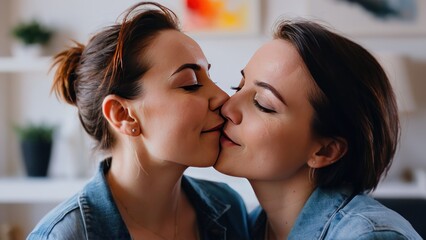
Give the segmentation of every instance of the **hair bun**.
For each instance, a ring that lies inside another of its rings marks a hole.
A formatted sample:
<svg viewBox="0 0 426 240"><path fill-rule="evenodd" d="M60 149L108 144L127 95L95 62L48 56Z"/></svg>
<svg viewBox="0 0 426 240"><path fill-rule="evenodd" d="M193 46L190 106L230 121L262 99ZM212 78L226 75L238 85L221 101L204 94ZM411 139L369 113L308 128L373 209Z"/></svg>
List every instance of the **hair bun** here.
<svg viewBox="0 0 426 240"><path fill-rule="evenodd" d="M76 72L78 66L85 46L81 43L75 42L75 46L61 52L54 57L54 62L52 68L56 66L57 68L54 76L52 88L51 90L61 99L72 105L76 105L76 94L74 86L76 79L77 81L78 76Z"/></svg>

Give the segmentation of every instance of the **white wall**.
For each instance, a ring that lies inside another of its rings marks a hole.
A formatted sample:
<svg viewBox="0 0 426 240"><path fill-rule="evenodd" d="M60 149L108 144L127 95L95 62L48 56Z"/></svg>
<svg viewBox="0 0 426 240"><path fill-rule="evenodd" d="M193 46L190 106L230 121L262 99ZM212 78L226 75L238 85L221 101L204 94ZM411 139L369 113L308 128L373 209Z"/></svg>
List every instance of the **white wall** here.
<svg viewBox="0 0 426 240"><path fill-rule="evenodd" d="M137 1L133 0L108 1L104 0L78 0L68 1L46 0L0 0L0 54L9 53L2 43L10 44L11 40L7 33L10 26L22 20L36 18L53 27L57 31L50 48L50 53L58 51L68 44L70 38L86 43L90 35L102 27L115 21L120 13ZM71 122L75 115L74 109L66 104L59 103L54 96L49 96L51 77L41 73L37 74L13 76L10 81L0 81L0 132L3 136L0 140L0 176L11 175L23 175L22 168L19 162L19 153L16 139L8 129L9 124L43 120L55 123L62 123L62 134L74 128L79 131ZM413 90L417 105L417 111L402 117L402 137L399 151L391 175L395 178L404 167L426 168L423 151L426 143L426 98L424 92L426 88L426 83L423 79L426 67L426 36L411 37L383 38L361 37L354 39L373 51L393 51L410 56ZM304 16L308 15L309 0L262 0L261 8L262 16L262 29L260 35L248 37L213 38L195 37L204 51L212 66L211 75L221 88L232 94L229 88L238 84L241 77L240 72L256 49L269 38L271 26L279 16ZM239 189L245 196L253 197L245 181L223 176L210 169L205 170L190 170L192 175L205 176L207 171L211 179L226 179L232 186L243 187ZM57 151L53 166L52 175L65 177L81 175L81 169L70 173L63 170L72 165L72 160L64 158ZM158 1L165 4L174 10L178 9L178 1L172 0ZM88 156L81 152L79 164L84 164L82 160L87 160ZM67 135L58 137L65 141L71 137ZM1 73L0 78L10 77ZM73 140L82 136L74 135ZM90 168L85 174L90 176Z"/></svg>
<svg viewBox="0 0 426 240"><path fill-rule="evenodd" d="M39 0L21 0L11 1L1 0L10 4L11 13L8 21L13 24L22 20L36 18L54 27L57 32L49 51L55 52L69 44L68 39L75 39L84 43L88 40L89 36L102 27L115 21L120 13L137 1L133 0L119 1L111 1L97 0L87 1L83 0L67 1ZM215 38L195 37L205 52L207 57L213 66L211 73L218 85L231 94L229 87L237 84L240 79L240 72L252 54L263 42L269 38L271 27L277 18L284 16L308 16L309 1L274 0L262 1L260 10L262 14L262 27L261 32L258 36L246 37ZM392 51L410 56L413 61L414 71L413 79L414 92L418 108L416 112L403 119L403 132L401 146L395 166L400 169L407 166L425 167L426 163L423 159L422 146L426 141L425 124L425 100L422 91L425 87L421 77L424 72L422 67L426 61L426 36L419 37L394 37L374 38L364 37L354 38L359 42L372 51ZM45 95L50 83L41 77L40 82L13 83L12 88L15 95L10 107L13 111L13 121L22 121L32 118L43 118L47 114L40 112L36 112L31 105L27 106L28 102L54 110L54 114L50 110L48 119L59 121L64 116L63 111L69 111L66 105L58 105L53 97L38 96L35 101L35 91ZM164 0L160 1L179 13L178 1ZM19 85L32 83L31 91L22 89ZM0 33L5 32L4 28L0 28ZM15 168L10 171L17 171ZM27 111L33 109L31 113Z"/></svg>
<svg viewBox="0 0 426 240"><path fill-rule="evenodd" d="M0 76L0 116L2 116L0 119L0 135L6 136L0 139L0 175L5 173L6 165L7 163L3 160L7 158L7 149L6 145L8 133L7 128L7 120L3 118L7 116L6 104L7 100L7 94L8 82L4 81L8 76ZM6 55L8 50L7 46L9 45L7 35L8 37L8 33L7 29L0 27L0 55ZM9 2L5 0L0 0L0 21L6 25L7 25L9 16L7 10L9 7Z"/></svg>
<svg viewBox="0 0 426 240"><path fill-rule="evenodd" d="M9 31L7 28L1 27L0 28L0 55L4 55L8 53L8 51L9 39L6 37L9 35ZM10 5L8 0L0 0L0 21L2 25L7 26L9 23L9 13L8 9L10 8L9 4Z"/></svg>
<svg viewBox="0 0 426 240"><path fill-rule="evenodd" d="M6 160L8 155L7 154L7 141L9 133L8 129L7 110L7 106L8 96L7 92L8 86L8 82L6 78L6 76L0 76L0 117L1 115L0 124L0 136L5 136L0 138L0 175L4 175L6 174L7 164Z"/></svg>

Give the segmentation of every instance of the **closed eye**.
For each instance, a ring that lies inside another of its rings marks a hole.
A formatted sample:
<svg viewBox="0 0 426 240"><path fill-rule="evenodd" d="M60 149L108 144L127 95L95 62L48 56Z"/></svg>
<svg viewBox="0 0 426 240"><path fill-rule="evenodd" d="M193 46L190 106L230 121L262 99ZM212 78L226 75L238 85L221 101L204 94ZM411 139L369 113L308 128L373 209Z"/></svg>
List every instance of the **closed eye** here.
<svg viewBox="0 0 426 240"><path fill-rule="evenodd" d="M253 102L256 107L261 111L267 113L275 113L277 112L271 109L266 108L259 104L259 102L255 99L253 99Z"/></svg>
<svg viewBox="0 0 426 240"><path fill-rule="evenodd" d="M202 85L197 83L197 84L190 85L179 87L185 90L186 91L190 92L194 92L196 91L204 85Z"/></svg>

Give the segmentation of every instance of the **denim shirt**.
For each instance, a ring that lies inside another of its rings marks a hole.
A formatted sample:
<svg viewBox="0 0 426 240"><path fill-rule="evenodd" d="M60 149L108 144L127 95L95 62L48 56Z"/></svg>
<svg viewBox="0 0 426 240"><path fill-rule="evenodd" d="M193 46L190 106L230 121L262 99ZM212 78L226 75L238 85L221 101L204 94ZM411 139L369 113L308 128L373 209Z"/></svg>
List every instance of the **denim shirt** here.
<svg viewBox="0 0 426 240"><path fill-rule="evenodd" d="M42 239L131 239L129 232L112 197L105 175L108 172L110 165L107 160L101 163L98 172L88 184L78 193L66 201L56 207L41 220L27 238L31 240ZM218 240L223 239L236 240L249 239L248 222L248 217L245 205L240 196L226 184L215 182L195 179L187 176L183 176L182 181L182 188L196 211L200 239L211 239Z"/></svg>
<svg viewBox="0 0 426 240"><path fill-rule="evenodd" d="M363 194L353 194L348 190L329 190L317 188L310 196L297 218L289 234L288 239L302 239L306 240L311 239L358 239L387 239L422 239L413 228L410 223L397 213L381 204L367 195ZM252 227L252 232L254 240L264 239L266 222L267 217L265 212L259 207L250 213L250 224Z"/></svg>

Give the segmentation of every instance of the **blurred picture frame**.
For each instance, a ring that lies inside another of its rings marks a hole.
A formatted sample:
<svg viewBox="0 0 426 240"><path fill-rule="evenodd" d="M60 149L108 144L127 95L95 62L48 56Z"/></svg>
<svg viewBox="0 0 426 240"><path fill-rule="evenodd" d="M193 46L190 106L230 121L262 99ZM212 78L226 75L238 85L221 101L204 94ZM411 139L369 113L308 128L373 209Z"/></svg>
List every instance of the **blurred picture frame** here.
<svg viewBox="0 0 426 240"><path fill-rule="evenodd" d="M184 32L192 36L209 36L246 36L255 35L260 32L260 7L261 1L257 0L181 0L181 13Z"/></svg>
<svg viewBox="0 0 426 240"><path fill-rule="evenodd" d="M351 36L397 36L401 37L410 36L419 36L426 35L426 1L422 0L310 0L308 7L308 17L327 25L341 33Z"/></svg>

